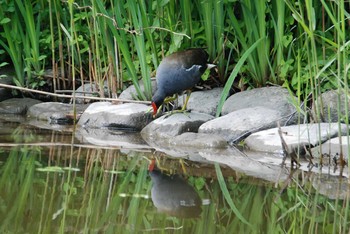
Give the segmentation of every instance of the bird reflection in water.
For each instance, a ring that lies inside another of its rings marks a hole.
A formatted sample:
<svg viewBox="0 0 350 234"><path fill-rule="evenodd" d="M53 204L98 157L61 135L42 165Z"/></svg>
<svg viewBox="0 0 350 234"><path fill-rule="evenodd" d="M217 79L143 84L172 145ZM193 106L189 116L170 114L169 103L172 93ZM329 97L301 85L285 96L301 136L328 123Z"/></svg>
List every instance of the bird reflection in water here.
<svg viewBox="0 0 350 234"><path fill-rule="evenodd" d="M164 174L153 166L152 164L149 169L149 173L151 177L153 183L151 191L151 198L155 207L157 208L159 212L165 213L172 216L184 218L193 218L197 217L201 214L202 210L201 206L202 202L198 194L193 187L188 184L185 180L178 175L171 175L171 176Z"/></svg>

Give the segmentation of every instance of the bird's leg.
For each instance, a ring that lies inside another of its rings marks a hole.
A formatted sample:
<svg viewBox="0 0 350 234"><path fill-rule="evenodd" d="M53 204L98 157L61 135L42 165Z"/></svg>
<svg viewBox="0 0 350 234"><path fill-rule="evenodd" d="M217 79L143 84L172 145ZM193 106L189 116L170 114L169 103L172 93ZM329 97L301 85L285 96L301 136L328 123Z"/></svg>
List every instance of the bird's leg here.
<svg viewBox="0 0 350 234"><path fill-rule="evenodd" d="M191 90L187 90L186 93L186 98L183 106L181 110L184 111L186 111L187 105L191 94Z"/></svg>
<svg viewBox="0 0 350 234"><path fill-rule="evenodd" d="M186 91L187 94L186 99L181 109L179 110L174 110L167 114L165 118L166 118L176 113L182 113L186 115L186 112L191 112L188 110L186 110L191 91L189 90Z"/></svg>
<svg viewBox="0 0 350 234"><path fill-rule="evenodd" d="M168 103L177 99L179 97L177 96L179 95L175 94L171 97L169 97L165 98L164 103Z"/></svg>
<svg viewBox="0 0 350 234"><path fill-rule="evenodd" d="M165 98L165 99L162 105L163 105L164 108L166 103L167 107L165 110L163 107L163 112L170 111L168 110L172 110L174 109L174 105L170 102L172 102L178 98L178 96L179 95L175 94L173 96ZM168 106L171 105L171 107Z"/></svg>
<svg viewBox="0 0 350 234"><path fill-rule="evenodd" d="M186 92L186 99L181 109L179 110L173 110L167 113L165 118L166 118L176 113L184 113L184 114L189 111L186 110L188 102L188 101L190 97L191 92L192 91L188 90ZM162 107L158 109L157 116L158 114L160 109L163 109L163 112L165 112L164 108L165 104L169 104L172 101L176 100L178 98L178 94L174 94L172 97L168 97L166 98L161 106Z"/></svg>

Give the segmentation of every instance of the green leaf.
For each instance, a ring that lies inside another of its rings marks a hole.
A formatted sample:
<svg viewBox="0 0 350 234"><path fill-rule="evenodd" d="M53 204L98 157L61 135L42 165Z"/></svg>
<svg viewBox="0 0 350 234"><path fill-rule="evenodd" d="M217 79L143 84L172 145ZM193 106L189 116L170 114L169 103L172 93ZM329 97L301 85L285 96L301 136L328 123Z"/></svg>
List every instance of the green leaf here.
<svg viewBox="0 0 350 234"><path fill-rule="evenodd" d="M4 18L0 21L0 25L3 25L8 23L12 20L9 18Z"/></svg>
<svg viewBox="0 0 350 234"><path fill-rule="evenodd" d="M7 65L10 64L6 62L2 62L1 64L0 62L0 67L2 67Z"/></svg>
<svg viewBox="0 0 350 234"><path fill-rule="evenodd" d="M44 60L47 56L45 55L41 55L40 57L39 55L38 61Z"/></svg>
<svg viewBox="0 0 350 234"><path fill-rule="evenodd" d="M205 81L209 78L210 72L210 71L208 68L201 77L202 80Z"/></svg>
<svg viewBox="0 0 350 234"><path fill-rule="evenodd" d="M205 179L202 177L198 177L200 178L196 178L194 182L195 186L197 190L202 190L205 185Z"/></svg>

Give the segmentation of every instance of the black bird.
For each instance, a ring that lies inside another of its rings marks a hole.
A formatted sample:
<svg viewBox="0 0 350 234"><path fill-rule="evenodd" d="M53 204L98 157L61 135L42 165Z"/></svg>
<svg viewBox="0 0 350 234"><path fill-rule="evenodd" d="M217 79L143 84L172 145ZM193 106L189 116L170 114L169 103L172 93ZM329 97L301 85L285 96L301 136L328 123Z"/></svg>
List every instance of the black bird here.
<svg viewBox="0 0 350 234"><path fill-rule="evenodd" d="M208 69L215 67L215 65L206 63L209 57L206 51L200 48L194 48L174 53L164 58L160 64L157 70L156 78L157 82L157 90L152 98L153 115L156 115L158 109L163 103L165 98L172 95L181 93L186 90L193 88L200 80L202 74ZM185 110L189 96L188 96L184 105L183 110Z"/></svg>

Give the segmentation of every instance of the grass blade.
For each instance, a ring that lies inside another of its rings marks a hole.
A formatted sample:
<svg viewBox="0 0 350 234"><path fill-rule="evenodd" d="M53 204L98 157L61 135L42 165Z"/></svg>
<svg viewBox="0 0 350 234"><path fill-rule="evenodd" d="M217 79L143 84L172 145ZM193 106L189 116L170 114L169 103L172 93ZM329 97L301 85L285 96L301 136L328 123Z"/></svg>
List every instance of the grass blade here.
<svg viewBox="0 0 350 234"><path fill-rule="evenodd" d="M266 38L261 38L255 42L242 56L236 65L228 79L224 87L218 106L217 110L216 117L219 117L222 110L223 105L228 95L230 89L236 77L240 70L240 69L246 60L249 56L259 44L259 43L265 39Z"/></svg>
<svg viewBox="0 0 350 234"><path fill-rule="evenodd" d="M251 225L241 214L233 202L233 201L226 186L226 184L223 176L219 165L217 164L219 163L215 163L215 167L216 173L221 190L225 198L231 209L235 214L239 220L251 227Z"/></svg>

